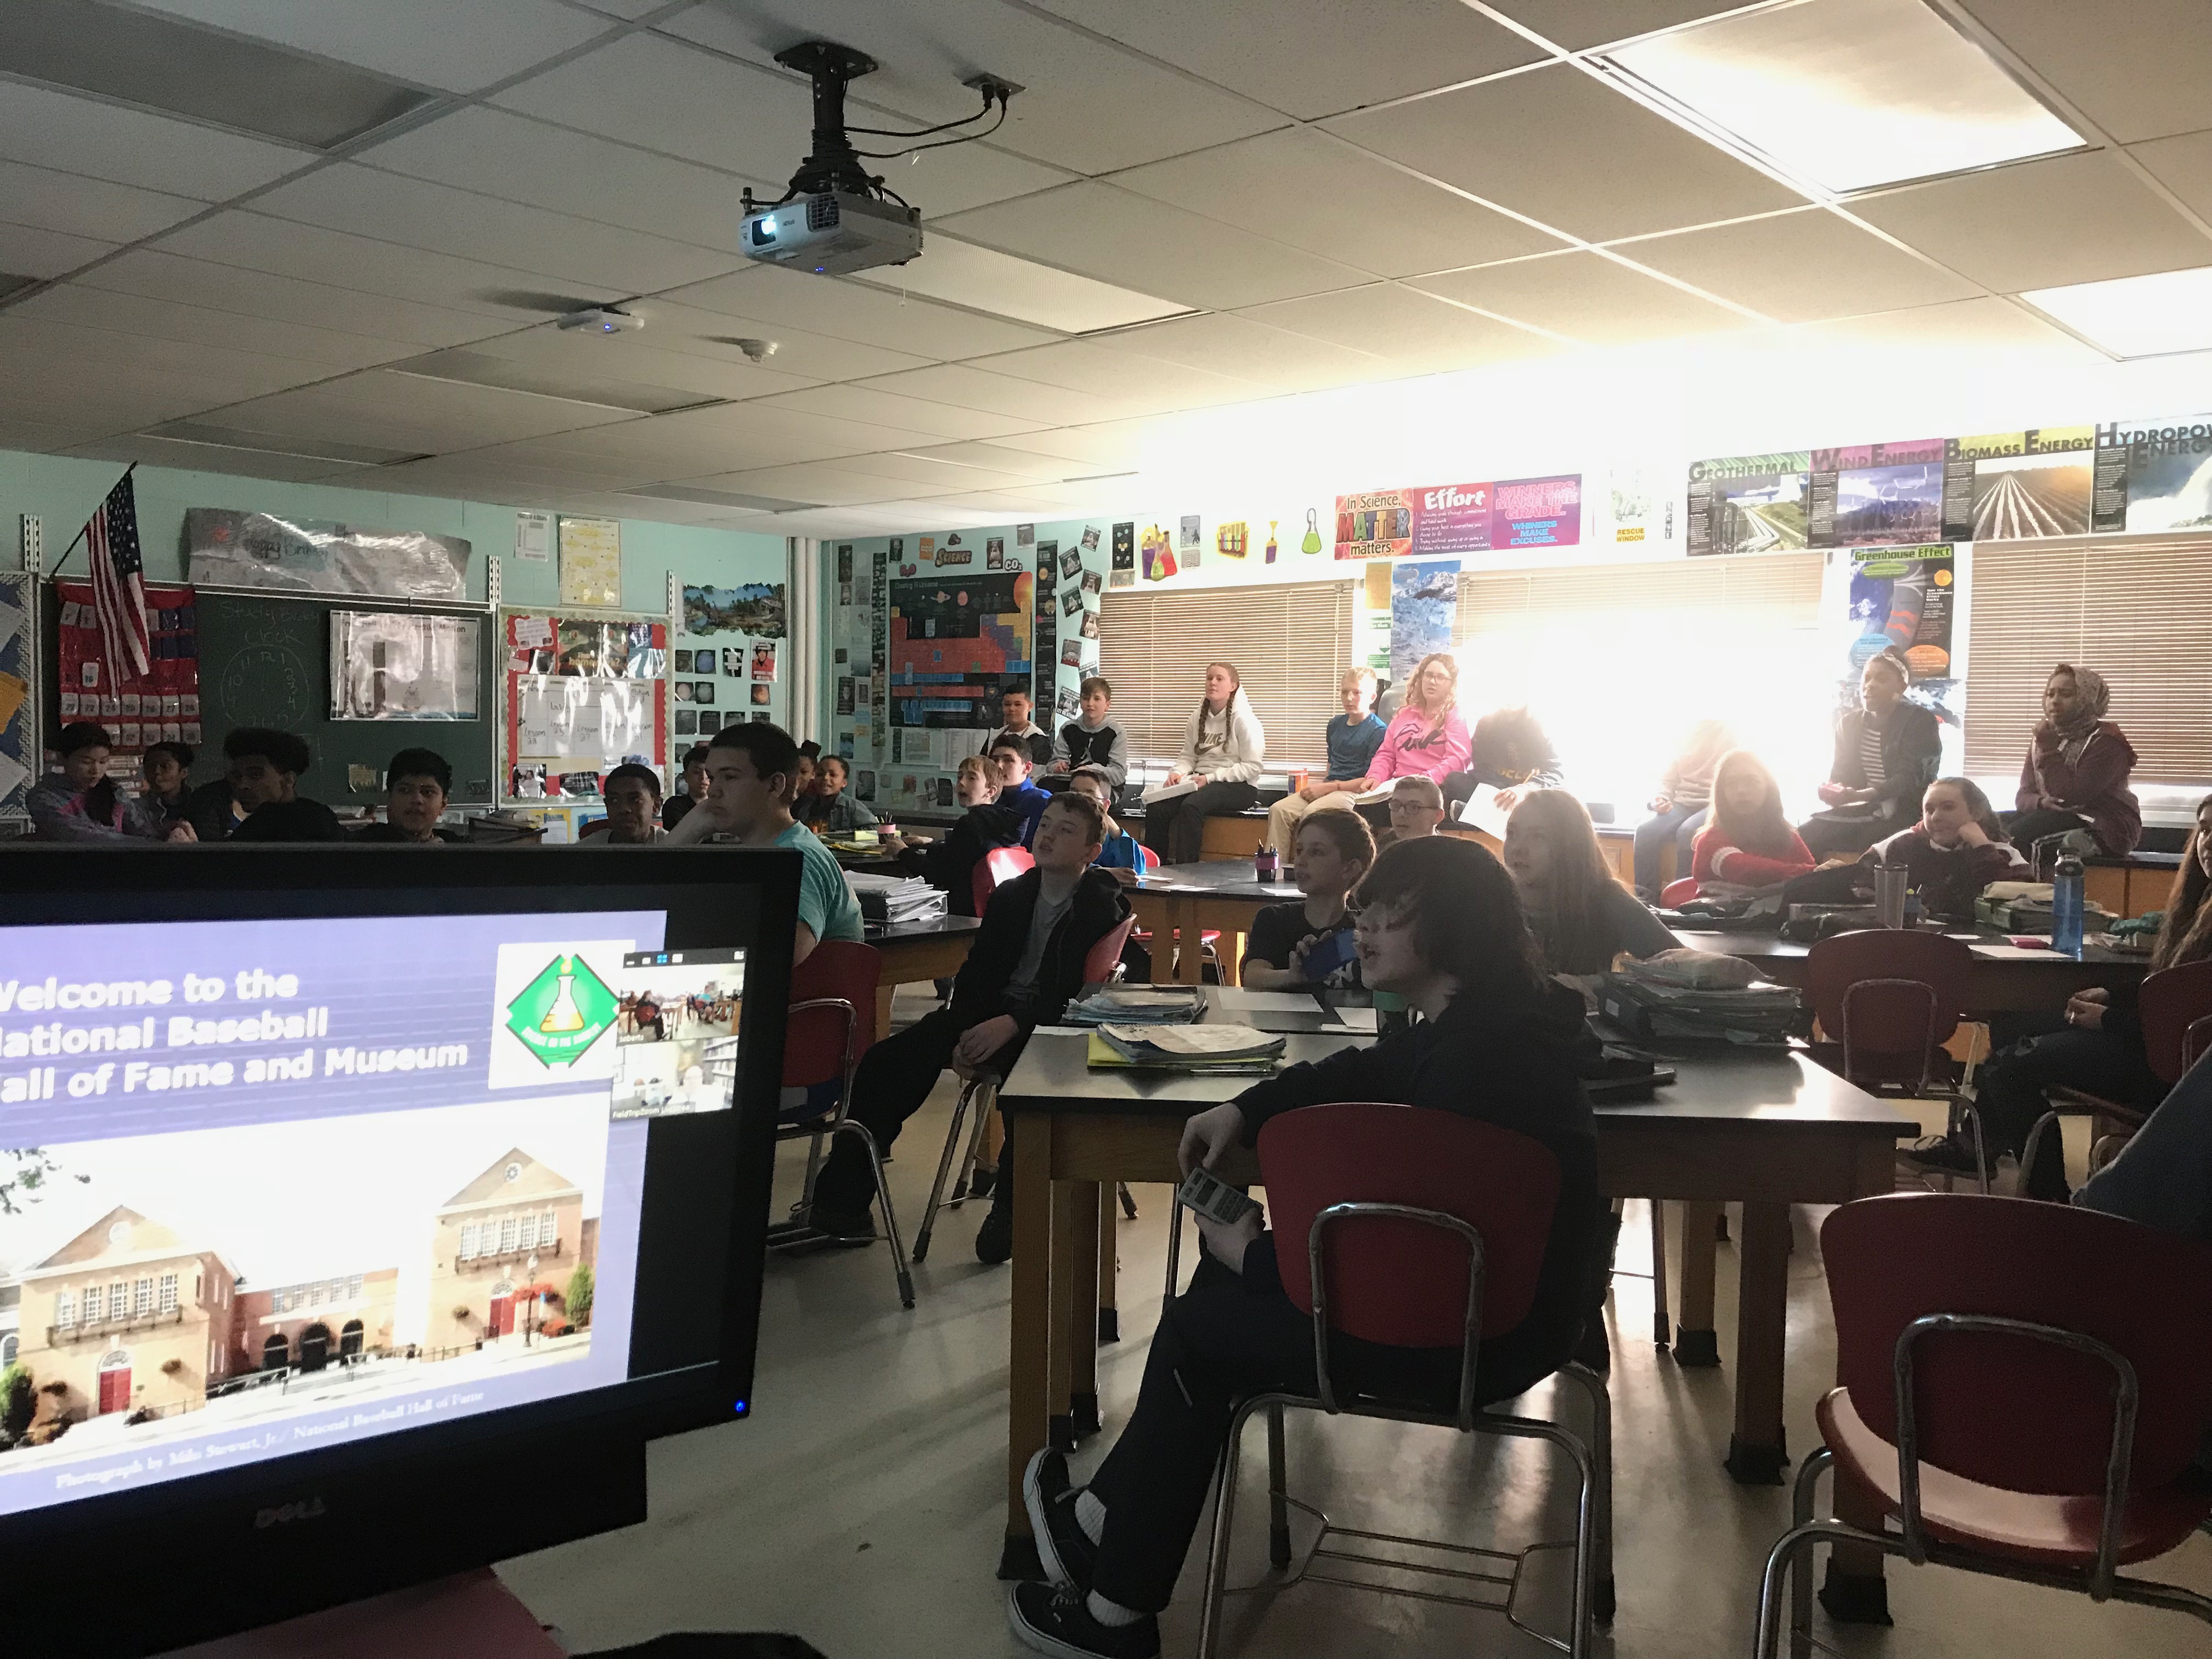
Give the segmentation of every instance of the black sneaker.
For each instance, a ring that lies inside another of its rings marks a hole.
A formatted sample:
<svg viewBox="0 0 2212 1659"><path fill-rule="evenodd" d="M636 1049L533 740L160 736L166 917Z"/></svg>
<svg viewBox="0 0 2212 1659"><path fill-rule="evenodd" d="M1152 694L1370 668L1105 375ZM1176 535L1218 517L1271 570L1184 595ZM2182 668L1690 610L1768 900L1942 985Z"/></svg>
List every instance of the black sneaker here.
<svg viewBox="0 0 2212 1659"><path fill-rule="evenodd" d="M1052 1584L1089 1592L1092 1581L1097 1547L1083 1530L1074 1510L1081 1489L1070 1486L1065 1455L1048 1446L1033 1455L1024 1476L1024 1498L1040 1557Z"/></svg>
<svg viewBox="0 0 2212 1659"><path fill-rule="evenodd" d="M977 1260L988 1265L1003 1264L1012 1257L1013 1243L1013 1226L1011 1204L1000 1205L994 1202L976 1235L975 1247Z"/></svg>
<svg viewBox="0 0 2212 1659"><path fill-rule="evenodd" d="M815 1233L842 1243L863 1244L875 1243L877 1234L871 1213L866 1209L850 1212L838 1212L817 1202L812 1206L808 1224Z"/></svg>
<svg viewBox="0 0 2212 1659"><path fill-rule="evenodd" d="M1979 1172L1973 1151L1966 1142L1949 1135L1930 1135L1902 1151L1905 1160L1920 1169L1947 1174L1978 1176Z"/></svg>
<svg viewBox="0 0 2212 1659"><path fill-rule="evenodd" d="M971 1199L987 1198L991 1193L996 1180L996 1169L986 1169L980 1166L971 1171L966 1188L966 1196Z"/></svg>
<svg viewBox="0 0 2212 1659"><path fill-rule="evenodd" d="M1100 1624L1087 1610L1085 1591L1030 1582L1010 1585L1008 1602L1009 1622L1015 1637L1034 1650L1061 1659L1158 1659L1160 1650L1158 1618L1149 1613L1129 1624L1111 1626Z"/></svg>

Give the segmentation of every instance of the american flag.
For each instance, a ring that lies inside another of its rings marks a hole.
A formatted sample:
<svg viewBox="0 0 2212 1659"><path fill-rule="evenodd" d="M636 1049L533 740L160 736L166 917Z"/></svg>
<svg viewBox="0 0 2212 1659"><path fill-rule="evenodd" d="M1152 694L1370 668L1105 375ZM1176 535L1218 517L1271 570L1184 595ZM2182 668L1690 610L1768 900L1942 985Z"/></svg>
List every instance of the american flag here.
<svg viewBox="0 0 2212 1659"><path fill-rule="evenodd" d="M85 533L91 563L95 610L100 629L110 688L119 687L149 672L149 629L143 573L143 568L131 475L127 471L87 524Z"/></svg>

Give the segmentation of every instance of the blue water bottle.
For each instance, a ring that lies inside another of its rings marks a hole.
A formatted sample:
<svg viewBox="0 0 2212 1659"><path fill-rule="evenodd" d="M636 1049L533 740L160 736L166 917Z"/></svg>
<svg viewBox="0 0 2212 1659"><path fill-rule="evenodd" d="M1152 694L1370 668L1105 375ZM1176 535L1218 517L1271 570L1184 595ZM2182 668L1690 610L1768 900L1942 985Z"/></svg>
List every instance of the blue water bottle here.
<svg viewBox="0 0 2212 1659"><path fill-rule="evenodd" d="M2053 945L2055 951L2079 958L2082 950L2084 920L2084 869L2078 855L2069 850L2063 853L2055 868L2053 878Z"/></svg>

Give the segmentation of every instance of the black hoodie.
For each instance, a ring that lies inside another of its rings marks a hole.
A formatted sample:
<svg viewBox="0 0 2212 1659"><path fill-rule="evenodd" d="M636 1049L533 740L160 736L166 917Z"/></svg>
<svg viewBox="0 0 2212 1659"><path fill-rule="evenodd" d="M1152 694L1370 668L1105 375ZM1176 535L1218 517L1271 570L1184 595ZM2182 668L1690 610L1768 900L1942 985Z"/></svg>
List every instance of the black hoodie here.
<svg viewBox="0 0 2212 1659"><path fill-rule="evenodd" d="M1577 1073L1577 1048L1584 1025L1581 996L1548 981L1541 990L1524 999L1459 996L1439 1016L1373 1043L1288 1068L1237 1097L1253 1144L1266 1121L1281 1112L1334 1102L1390 1102L1458 1113L1528 1136L1551 1149L1560 1162L1561 1183L1534 1300L1521 1326L1484 1341L1479 1365L1482 1395L1494 1401L1523 1390L1567 1361L1589 1307L1603 1201L1598 1191L1594 1117ZM1270 1233L1249 1249L1243 1274L1253 1291L1280 1290Z"/></svg>
<svg viewBox="0 0 2212 1659"><path fill-rule="evenodd" d="M1026 1033L1038 1025L1058 1024L1066 1003L1081 994L1088 954L1099 939L1121 924L1130 912L1119 880L1109 872L1092 866L1080 876L1068 908L1048 941L1033 999L1019 1011L1008 1006L1008 985L1022 958L1042 885L1042 876L1035 867L996 888L991 896L971 948L957 976L949 1006L964 1026L1006 1012L1013 1013Z"/></svg>

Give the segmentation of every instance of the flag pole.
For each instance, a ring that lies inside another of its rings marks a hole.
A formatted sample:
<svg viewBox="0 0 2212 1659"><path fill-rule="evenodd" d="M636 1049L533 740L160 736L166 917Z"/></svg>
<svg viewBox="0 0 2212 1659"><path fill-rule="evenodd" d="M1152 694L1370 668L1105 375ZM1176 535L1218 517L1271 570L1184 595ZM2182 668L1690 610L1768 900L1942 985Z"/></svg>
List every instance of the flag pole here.
<svg viewBox="0 0 2212 1659"><path fill-rule="evenodd" d="M66 560L85 539L90 521L90 515L81 527L73 540L56 560L52 569L46 573L49 580L57 580ZM103 503L118 485L133 474L138 463L135 460L127 466L125 473L102 498Z"/></svg>

